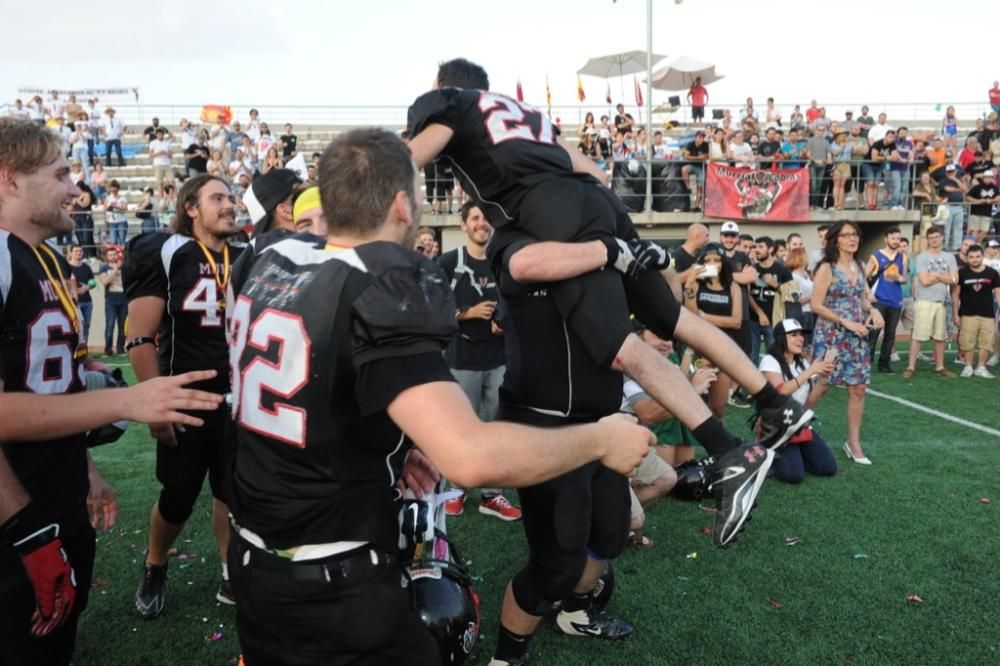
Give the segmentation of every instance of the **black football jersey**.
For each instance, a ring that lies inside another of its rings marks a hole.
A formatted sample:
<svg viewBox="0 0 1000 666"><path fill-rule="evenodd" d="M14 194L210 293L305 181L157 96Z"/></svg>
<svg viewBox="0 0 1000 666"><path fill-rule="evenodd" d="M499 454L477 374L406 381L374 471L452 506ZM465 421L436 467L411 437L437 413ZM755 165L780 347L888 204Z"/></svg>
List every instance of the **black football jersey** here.
<svg viewBox="0 0 1000 666"><path fill-rule="evenodd" d="M516 220L520 202L527 190L538 183L554 176L574 176L569 154L555 141L558 131L543 112L503 95L487 91L444 88L431 91L418 98L408 110L408 128L414 137L430 124L441 124L453 130L454 135L440 156L450 163L464 190L476 199L493 226L499 228Z"/></svg>
<svg viewBox="0 0 1000 666"><path fill-rule="evenodd" d="M456 330L454 302L447 278L433 262L395 243L373 242L348 250L327 249L323 240L304 233L281 238L236 263L228 316L232 343L233 413L238 439L230 508L238 522L276 548L344 541L367 541L392 550L398 539L395 484L410 443L384 411L399 393L413 386L434 381L453 381L441 353Z"/></svg>
<svg viewBox="0 0 1000 666"><path fill-rule="evenodd" d="M75 352L82 341L50 280L31 247L7 231L0 229L0 374L5 392L28 392L47 395L78 393L84 390L83 367ZM88 487L84 437L83 433L69 437L43 442L3 444L3 451L17 477L44 514L56 520L83 509ZM55 249L51 255L40 251L52 277L58 280L58 272L52 262L54 256L65 279L70 277L70 265Z"/></svg>
<svg viewBox="0 0 1000 666"><path fill-rule="evenodd" d="M127 244L122 278L126 294L130 300L146 296L157 296L167 302L158 337L160 375L174 375L194 370L217 370L219 375L212 385L221 389L228 385L228 364L229 352L225 332L225 291L220 287L216 272L224 269L223 253L209 250L215 263L210 263L195 238L180 234L149 233L138 236ZM230 243L229 249L231 267L245 248L244 244Z"/></svg>

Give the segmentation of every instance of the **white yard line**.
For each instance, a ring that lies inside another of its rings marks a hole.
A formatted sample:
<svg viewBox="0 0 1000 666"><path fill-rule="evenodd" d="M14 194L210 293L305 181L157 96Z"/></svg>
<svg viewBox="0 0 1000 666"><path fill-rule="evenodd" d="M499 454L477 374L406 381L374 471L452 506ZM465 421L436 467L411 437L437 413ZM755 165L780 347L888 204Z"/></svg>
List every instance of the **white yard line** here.
<svg viewBox="0 0 1000 666"><path fill-rule="evenodd" d="M869 388L866 394L892 401L905 406L937 417L960 425L992 435L996 437L1000 437L1000 430L993 429L922 405L917 403L875 390Z"/></svg>

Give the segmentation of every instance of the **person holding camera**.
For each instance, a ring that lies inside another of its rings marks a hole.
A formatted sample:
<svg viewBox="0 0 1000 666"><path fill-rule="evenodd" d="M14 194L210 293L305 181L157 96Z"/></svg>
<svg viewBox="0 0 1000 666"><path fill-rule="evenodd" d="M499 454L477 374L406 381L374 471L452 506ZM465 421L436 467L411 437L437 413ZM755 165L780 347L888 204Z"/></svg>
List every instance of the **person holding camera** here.
<svg viewBox="0 0 1000 666"><path fill-rule="evenodd" d="M760 363L759 369L781 394L790 396L797 401L810 407L814 406L825 390L819 388L818 382L820 378L829 376L836 367L834 361L824 357L817 357L811 363L802 355L809 329L792 317L779 322L774 328L775 340ZM794 484L801 482L807 473L818 476L833 476L837 470L837 463L827 444L812 426L806 426L782 448L772 467L775 477L784 482Z"/></svg>
<svg viewBox="0 0 1000 666"><path fill-rule="evenodd" d="M733 279L731 264L722 245L712 242L704 247L695 265L685 273L684 294L684 304L687 309L722 330L739 345L743 310L742 302L743 296L741 287ZM729 376L720 371L715 382L709 387L708 406L716 417L723 420L732 382Z"/></svg>
<svg viewBox="0 0 1000 666"><path fill-rule="evenodd" d="M440 256L438 263L450 282L455 298L459 331L446 349L445 359L454 377L468 397L475 412L485 421L494 420L499 404L499 389L505 374L505 351L497 306L499 302L495 274L486 257L486 247L494 231L480 208L468 200L460 209L460 226L467 236L467 243ZM522 514L497 488L482 488L479 512L506 521L518 520ZM445 508L448 515L459 515L464 511L465 489L456 487L461 495L446 501Z"/></svg>
<svg viewBox="0 0 1000 666"><path fill-rule="evenodd" d="M871 465L861 446L860 435L866 392L871 370L871 357L867 340L871 330L884 328L883 315L872 305L862 263L858 257L861 240L861 229L853 222L843 220L833 225L827 232L823 257L816 270L811 307L817 322L813 338L813 358L826 358L837 363L826 383L818 385L816 401L825 393L831 383L846 386L848 392L847 411L847 440L843 447L848 458L859 464Z"/></svg>

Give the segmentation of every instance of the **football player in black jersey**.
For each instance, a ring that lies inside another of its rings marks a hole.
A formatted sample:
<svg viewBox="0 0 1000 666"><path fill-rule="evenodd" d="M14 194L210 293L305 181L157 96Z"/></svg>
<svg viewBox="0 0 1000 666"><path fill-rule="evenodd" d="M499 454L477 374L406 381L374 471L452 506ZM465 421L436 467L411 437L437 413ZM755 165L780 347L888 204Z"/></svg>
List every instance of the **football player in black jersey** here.
<svg viewBox="0 0 1000 666"><path fill-rule="evenodd" d="M234 520L229 560L241 647L247 666L278 663L440 664L438 649L411 604L397 568L399 479L414 487L415 444L446 477L466 487L531 485L596 460L619 473L631 473L648 449L650 438L621 414L574 428L540 430L502 422L482 423L447 368L442 352L456 329L454 300L447 280L437 265L409 249L419 222L418 173L404 144L392 134L381 130L357 130L338 136L321 156L319 181L329 234L325 240L307 234L281 238L239 261L234 272L229 330L232 346L234 413L238 436L230 507Z"/></svg>
<svg viewBox="0 0 1000 666"><path fill-rule="evenodd" d="M121 419L199 424L200 419L178 413L178 409L216 408L222 397L181 389L184 382L208 378L214 373L197 373L125 389L83 393L86 368L91 366L81 334L81 314L70 298L69 265L45 240L72 231L74 224L62 207L80 193L70 179L64 147L56 135L29 122L2 117L0 124L0 415L0 599L0 664L69 664L73 654L77 621L86 606L94 557L94 530L102 521L106 530L115 524L117 497L91 462L85 448L85 432ZM94 513L88 521L88 505Z"/></svg>
<svg viewBox="0 0 1000 666"><path fill-rule="evenodd" d="M216 378L199 387L224 394L229 392L228 349L225 332L225 296L232 265L245 246L228 240L237 233L233 197L225 180L204 174L188 179L180 189L172 234L150 233L135 238L127 245L123 281L129 300L129 359L140 382L162 375L175 375L194 369L217 369ZM223 579L215 598L222 603L234 604L229 588L225 557L228 535L223 469L227 457L226 410L222 407L206 417L203 427L185 428L166 423L149 426L157 445L156 477L163 488L151 512L148 550L135 602L137 612L146 619L158 616L164 609L168 551L190 515L207 473L214 499L212 525L220 550Z"/></svg>

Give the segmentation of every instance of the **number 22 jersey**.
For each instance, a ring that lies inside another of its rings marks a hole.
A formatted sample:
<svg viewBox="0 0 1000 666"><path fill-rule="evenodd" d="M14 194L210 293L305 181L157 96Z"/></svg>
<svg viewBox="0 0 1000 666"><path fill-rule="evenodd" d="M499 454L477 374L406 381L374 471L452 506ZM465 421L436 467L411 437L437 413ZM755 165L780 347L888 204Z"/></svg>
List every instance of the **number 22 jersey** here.
<svg viewBox="0 0 1000 666"><path fill-rule="evenodd" d="M165 312L158 335L159 370L162 376L175 375L194 370L217 370L219 375L209 383L211 389L228 390L228 348L225 332L225 286L228 276L220 275L226 269L223 253L202 248L193 237L180 234L147 233L137 237L128 243L123 274L123 284L129 300L150 296L165 299ZM234 262L246 245L231 243L229 247L230 263Z"/></svg>
<svg viewBox="0 0 1000 666"><path fill-rule="evenodd" d="M430 124L441 124L453 130L454 135L440 155L449 161L464 190L475 198L494 227L499 228L516 220L521 200L531 187L552 177L574 175L569 153L555 141L558 131L546 115L539 110L497 93L449 87L430 91L419 97L408 110L408 126L411 136L416 136Z"/></svg>

